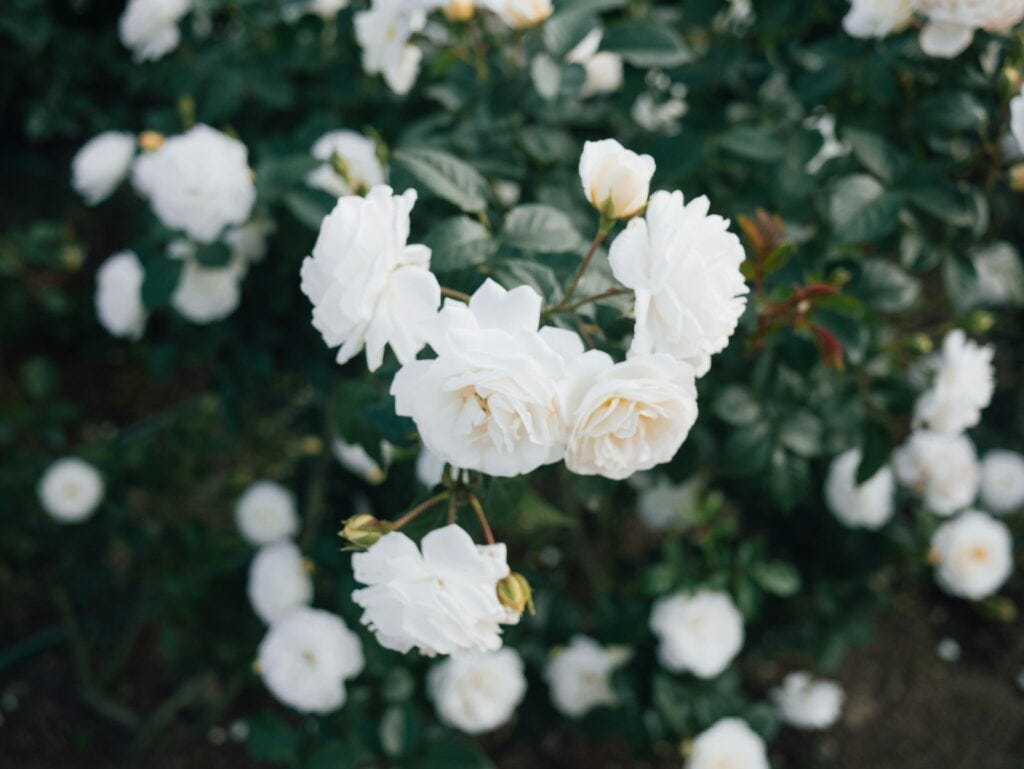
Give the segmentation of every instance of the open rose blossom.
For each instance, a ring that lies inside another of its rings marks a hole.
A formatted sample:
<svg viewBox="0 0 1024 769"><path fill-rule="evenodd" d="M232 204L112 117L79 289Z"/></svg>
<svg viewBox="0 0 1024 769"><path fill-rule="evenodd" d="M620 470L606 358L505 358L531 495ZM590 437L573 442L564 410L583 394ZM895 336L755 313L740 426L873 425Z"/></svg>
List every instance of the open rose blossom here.
<svg viewBox="0 0 1024 769"><path fill-rule="evenodd" d="M986 453L981 463L981 484L980 489L982 503L992 512L999 514L1010 513L1024 506L1024 456L1016 452L996 449Z"/></svg>
<svg viewBox="0 0 1024 769"><path fill-rule="evenodd" d="M717 722L710 728L698 735L693 743L692 750L686 764L686 769L769 769L765 743L743 720L736 718L726 718Z"/></svg>
<svg viewBox="0 0 1024 769"><path fill-rule="evenodd" d="M614 219L630 218L640 212L647 203L651 178L655 170L655 161L648 155L640 155L625 148L615 139L585 142L579 165L579 173L586 198L602 215Z"/></svg>
<svg viewBox="0 0 1024 769"><path fill-rule="evenodd" d="M744 628L742 616L729 595L720 591L702 590L692 594L680 593L658 600L652 608L649 625L659 640L658 659L666 669L676 672L688 671L701 678L712 678L720 674L740 651L744 640Z"/></svg>
<svg viewBox="0 0 1024 769"><path fill-rule="evenodd" d="M826 501L833 515L844 525L853 528L878 529L890 520L894 511L895 478L890 467L884 465L871 477L858 485L855 481L861 460L860 449L851 449L836 457L831 464L827 477L824 492Z"/></svg>
<svg viewBox="0 0 1024 769"><path fill-rule="evenodd" d="M286 489L280 485L271 481L257 481L248 487L236 503L235 512L236 527L248 543L258 546L293 537L298 531L299 525L294 496Z"/></svg>
<svg viewBox="0 0 1024 769"><path fill-rule="evenodd" d="M860 38L883 37L901 31L910 25L914 17L913 0L851 0L851 7L843 20L843 28L851 36Z"/></svg>
<svg viewBox="0 0 1024 769"><path fill-rule="evenodd" d="M844 697L843 687L833 681L815 678L809 673L801 671L788 674L780 685L772 690L771 697L776 706L783 721L790 725L800 729L813 730L827 729L837 722L841 714Z"/></svg>
<svg viewBox="0 0 1024 769"><path fill-rule="evenodd" d="M622 646L603 646L589 637L578 635L573 638L568 646L554 650L545 670L545 678L549 686L552 701L558 711L570 717L578 718L598 706L614 704L617 699L611 683L612 674L630 657L629 649Z"/></svg>
<svg viewBox="0 0 1024 769"><path fill-rule="evenodd" d="M37 490L40 503L46 512L53 518L62 523L77 523L90 517L103 499L105 486L102 476L91 464L74 457L67 457L54 462L45 472L39 482Z"/></svg>
<svg viewBox="0 0 1024 769"><path fill-rule="evenodd" d="M145 276L144 269L136 254L131 251L123 251L109 257L99 268L96 275L96 288L94 299L97 316L102 326L113 336L134 339L141 338L147 319L147 315L142 296L142 287Z"/></svg>
<svg viewBox="0 0 1024 769"><path fill-rule="evenodd" d="M354 21L356 39L362 49L362 62L364 71L369 74L381 74L390 89L400 96L412 89L419 72L423 52L409 41L413 34L422 30L426 22L425 11L410 8L406 0L372 0L370 8L355 14Z"/></svg>
<svg viewBox="0 0 1024 769"><path fill-rule="evenodd" d="M915 0L916 10L927 19L920 35L920 46L928 55L943 58L953 58L963 52L972 42L975 30L982 29L991 33L1005 33L1024 19L1024 3L1019 0Z"/></svg>
<svg viewBox="0 0 1024 769"><path fill-rule="evenodd" d="M934 379L931 386L918 400L915 411L915 421L936 432L957 434L978 424L982 412L990 403L994 389L993 346L980 346L968 339L962 330L957 329L946 335L940 354L927 363L934 372Z"/></svg>
<svg viewBox="0 0 1024 769"><path fill-rule="evenodd" d="M974 600L983 599L997 591L1008 578L1013 568L1012 540L1009 530L1002 522L983 512L976 510L967 510L936 528L931 541L931 557L936 566L935 579L945 591L953 595Z"/></svg>
<svg viewBox="0 0 1024 769"><path fill-rule="evenodd" d="M176 48L180 41L179 21L191 8L191 0L129 0L119 20L119 31L121 42L132 51L134 60L138 62L158 60Z"/></svg>
<svg viewBox="0 0 1024 769"><path fill-rule="evenodd" d="M247 590L251 605L258 616L269 624L279 619L297 607L310 604L313 596L313 585L305 562L298 547L290 541L284 540L263 546L257 553L250 565Z"/></svg>
<svg viewBox="0 0 1024 769"><path fill-rule="evenodd" d="M516 707L525 695L527 687L523 662L519 654L514 649L504 648L496 651L478 652L445 659L430 670L427 681L428 692L442 721L467 734L480 734L494 730L511 720Z"/></svg>
<svg viewBox="0 0 1024 769"><path fill-rule="evenodd" d="M978 494L980 483L980 469L974 445L966 435L950 435L920 430L913 433L905 444L894 451L893 462L897 477L903 485L908 486L923 497L927 507L937 515L948 516L970 505Z"/></svg>
<svg viewBox="0 0 1024 769"><path fill-rule="evenodd" d="M88 205L96 205L109 197L129 172L135 152L136 140L132 134L114 131L106 131L92 138L75 155L72 162L72 186L85 200Z"/></svg>

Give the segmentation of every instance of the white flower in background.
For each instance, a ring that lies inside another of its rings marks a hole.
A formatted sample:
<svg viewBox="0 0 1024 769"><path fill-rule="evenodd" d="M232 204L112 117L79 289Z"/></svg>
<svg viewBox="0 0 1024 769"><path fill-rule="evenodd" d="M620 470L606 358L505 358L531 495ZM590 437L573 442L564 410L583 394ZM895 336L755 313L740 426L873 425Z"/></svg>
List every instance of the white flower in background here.
<svg viewBox="0 0 1024 769"><path fill-rule="evenodd" d="M611 685L611 677L615 670L629 659L630 654L628 648L620 646L604 647L589 637L578 635L573 638L568 646L554 651L545 668L544 675L550 689L551 699L557 710L569 717L578 718L594 708L603 705L613 705L617 699Z"/></svg>
<svg viewBox="0 0 1024 769"><path fill-rule="evenodd" d="M580 93L581 99L594 95L613 93L621 88L623 80L623 60L619 54L599 51L603 33L600 28L595 28L582 39L565 57L568 62L582 66L585 71L586 79Z"/></svg>
<svg viewBox="0 0 1024 769"><path fill-rule="evenodd" d="M379 485L386 479L387 469L393 456L394 448L391 444L382 440L380 446L381 457L384 464L383 468L361 445L348 443L340 438L335 438L332 445L334 456L347 471L362 478L371 485Z"/></svg>
<svg viewBox="0 0 1024 769"><path fill-rule="evenodd" d="M977 280L977 291L979 304L986 306L1024 305L1024 265L1016 248L1008 243L998 243L972 254ZM1021 118L1024 120L1024 110Z"/></svg>
<svg viewBox="0 0 1024 769"><path fill-rule="evenodd" d="M309 12L313 13L325 20L333 19L340 11L346 8L350 5L350 0L309 0L308 5Z"/></svg>
<svg viewBox="0 0 1024 769"><path fill-rule="evenodd" d="M515 181L507 180L499 180L494 183L494 193L499 202L505 207L510 208L516 205L519 201L521 197L521 185Z"/></svg>
<svg viewBox="0 0 1024 769"><path fill-rule="evenodd" d="M129 0L119 20L119 33L122 44L132 50L134 61L139 62L159 59L177 47L180 41L179 21L191 8L190 0Z"/></svg>
<svg viewBox="0 0 1024 769"><path fill-rule="evenodd" d="M416 201L416 191L411 189L400 195L394 195L390 187L378 184L365 197L347 196L339 199L334 209L323 221L311 255L304 260L301 269L301 288L313 305L312 323L329 347L340 347L335 360L344 364L365 348L368 368L373 372L382 364L385 345L389 345L401 364L412 362L425 343L427 330L436 315L441 296L438 281L429 269L431 251L426 245L408 244L410 212Z"/></svg>
<svg viewBox="0 0 1024 769"><path fill-rule="evenodd" d="M223 241L229 248L232 259L251 263L260 261L265 257L267 248L267 239L276 229L274 222L268 219L256 218L242 225L229 228L225 231Z"/></svg>
<svg viewBox="0 0 1024 769"><path fill-rule="evenodd" d="M508 26L514 29L526 29L536 26L547 19L553 12L554 8L551 0L485 0L481 4L497 13Z"/></svg>
<svg viewBox="0 0 1024 769"><path fill-rule="evenodd" d="M1020 150L1024 153L1024 91L1012 98L1009 105L1011 118L1010 119L1010 130Z"/></svg>
<svg viewBox="0 0 1024 769"><path fill-rule="evenodd" d="M311 155L322 163L308 174L306 183L337 197L353 194L363 194L372 188L385 182L384 170L377 156L376 146L370 138L351 130L337 130L323 135L313 144Z"/></svg>
<svg viewBox="0 0 1024 769"><path fill-rule="evenodd" d="M149 199L154 212L163 224L172 229L184 231L191 239L204 243L215 241L229 225L241 225L247 221L255 201L256 192L249 166L247 149L241 142L204 124L198 124L185 133L168 138L158 149L140 156L135 162L132 174L133 184L140 193Z"/></svg>
<svg viewBox="0 0 1024 769"><path fill-rule="evenodd" d="M178 284L171 298L172 305L183 317L192 322L202 324L218 321L231 315L238 306L240 299L240 284L247 271L247 263L234 258L222 267L206 267L195 258L196 247L188 241L178 240L168 245L168 257L180 259L184 262Z"/></svg>
<svg viewBox="0 0 1024 769"><path fill-rule="evenodd" d="M674 483L666 478L659 478L653 482L642 487L638 493L638 510L641 518L648 529L658 532L685 528L693 523L703 485L700 479L695 476L680 484Z"/></svg>
<svg viewBox="0 0 1024 769"><path fill-rule="evenodd" d="M994 351L991 345L982 347L967 338L962 330L958 329L949 333L944 340L941 353L931 364L935 371L934 380L930 388L919 398L915 408L915 423L924 425L933 431L945 433L959 433L978 424L982 410L990 403L994 388L994 375L992 361Z"/></svg>
<svg viewBox="0 0 1024 769"><path fill-rule="evenodd" d="M981 482L980 487L982 503L994 513L1003 514L1012 512L1024 506L1024 456L1019 453L1005 450L991 450L983 457L981 465Z"/></svg>
<svg viewBox="0 0 1024 769"><path fill-rule="evenodd" d="M805 167L809 174L817 174L826 163L830 160L848 155L852 150L849 145L838 140L836 133L836 120L834 115L827 113L823 113L819 115L810 116L804 121L803 126L816 131L822 136L823 142L817 153L807 163Z"/></svg>
<svg viewBox="0 0 1024 769"><path fill-rule="evenodd" d="M468 734L475 735L491 731L508 722L525 694L527 686L522 659L514 649L504 648L496 651L473 653L447 659L433 667L428 674L427 689L442 722Z"/></svg>
<svg viewBox="0 0 1024 769"><path fill-rule="evenodd" d="M410 361L396 374L390 391L396 397L396 413L413 418L425 446L454 466L504 477L524 474L561 458L564 448L566 425L559 406L559 386L566 370L565 356L582 354L582 343L574 333L548 327L538 331L542 299L534 289L525 285L507 291L489 278L475 291L468 305L450 299L445 302L428 341L437 355L435 359Z"/></svg>
<svg viewBox="0 0 1024 769"><path fill-rule="evenodd" d="M426 487L431 489L441 483L446 463L443 457L436 454L426 447L422 447L417 457L415 469L417 480Z"/></svg>
<svg viewBox="0 0 1024 769"><path fill-rule="evenodd" d="M685 769L770 769L767 757L765 742L743 720L736 718L724 718L696 737Z"/></svg>
<svg viewBox="0 0 1024 769"><path fill-rule="evenodd" d="M599 475L621 481L638 471L647 470L672 459L686 438L697 417L697 396L692 368L665 355L637 355L617 364L605 353L593 349L571 364L565 399L569 430L565 458L566 466L573 472L586 475Z"/></svg>
<svg viewBox="0 0 1024 769"><path fill-rule="evenodd" d="M860 449L850 449L837 456L832 462L825 483L824 496L831 511L838 520L848 527L855 528L878 529L890 520L894 511L895 480L891 467L883 466L870 478L858 486L856 478L862 455Z"/></svg>
<svg viewBox="0 0 1024 769"><path fill-rule="evenodd" d="M298 531L299 525L294 496L281 485L271 481L257 481L250 485L236 503L234 514L237 528L246 541L255 546L264 545L294 536Z"/></svg>
<svg viewBox="0 0 1024 769"><path fill-rule="evenodd" d="M95 136L79 149L72 161L72 185L76 192L82 196L88 205L96 205L109 197L129 172L135 154L136 140L132 134L113 131L108 131Z"/></svg>
<svg viewBox="0 0 1024 769"><path fill-rule="evenodd" d="M520 617L499 604L496 591L497 582L509 574L504 545L476 546L466 532L456 524L430 531L423 539L420 548L404 534L396 531L386 534L365 552L353 554L352 561L355 580L369 586L352 592L353 601L365 610L360 621L374 632L382 647L405 653L414 648L429 656L477 650L492 651L502 648L500 624L514 624Z"/></svg>
<svg viewBox="0 0 1024 769"><path fill-rule="evenodd" d="M37 491L39 500L45 511L56 520L63 523L74 523L82 521L90 517L104 497L104 481L99 472L89 463L74 457L69 457L58 460L48 467L38 483Z"/></svg>
<svg viewBox="0 0 1024 769"><path fill-rule="evenodd" d="M356 13L354 21L356 39L362 49L362 60L363 68L367 74L381 74L392 91L400 95L407 93L412 87L418 75L423 52L409 41L413 34L422 30L426 21L426 14L421 10L408 9L405 0L373 0L370 9Z"/></svg>
<svg viewBox="0 0 1024 769"><path fill-rule="evenodd" d="M980 480L980 469L973 444L966 435L951 435L917 430L894 454L894 466L900 482L922 495L926 505L933 512L942 516L948 516L970 505L977 496Z"/></svg>
<svg viewBox="0 0 1024 769"><path fill-rule="evenodd" d="M102 326L113 336L137 339L142 336L147 318L146 310L142 300L142 287L145 276L143 266L133 251L123 251L108 257L96 273L96 289L94 299L97 316Z"/></svg>
<svg viewBox="0 0 1024 769"><path fill-rule="evenodd" d="M971 43L976 29L982 29L993 34L1006 33L1024 18L1024 4L1019 0L916 0L916 10L926 17L927 21L920 35L920 44L925 53L933 57L952 58L966 50Z"/></svg>
<svg viewBox="0 0 1024 769"><path fill-rule="evenodd" d="M647 203L650 183L655 169L655 161L648 155L641 155L626 149L614 139L606 139L597 142L587 141L580 158L579 172L586 199L603 215L616 219L630 218L640 212Z"/></svg>
<svg viewBox="0 0 1024 769"><path fill-rule="evenodd" d="M634 290L636 320L630 354L665 353L691 365L700 377L709 370L711 356L725 348L746 306L747 286L740 270L745 254L737 236L728 230L729 221L708 213L710 204L704 195L684 205L683 193L658 191L651 196L645 216L632 219L610 246L609 260L615 279Z"/></svg>
<svg viewBox="0 0 1024 769"><path fill-rule="evenodd" d="M704 589L691 594L681 593L657 600L653 606L649 622L651 629L659 639L658 656L660 663L667 669L674 672L688 671L701 678L712 678L724 671L741 649L744 639L744 629L742 616L729 595L723 592Z"/></svg>
<svg viewBox="0 0 1024 769"><path fill-rule="evenodd" d="M844 698L844 692L840 684L831 680L815 679L810 673L801 671L788 674L780 685L772 691L771 697L784 722L799 729L814 730L827 729L836 723L841 715Z"/></svg>
<svg viewBox="0 0 1024 769"><path fill-rule="evenodd" d="M751 0L728 0L728 5L714 16L712 20L712 28L715 32L722 33L734 32L739 33L754 23L756 19Z"/></svg>
<svg viewBox="0 0 1024 769"><path fill-rule="evenodd" d="M983 599L997 591L1009 577L1013 568L1012 540L1009 530L1002 522L983 512L976 510L966 510L951 521L947 521L937 528L931 539L931 559L936 567L936 580L945 591L953 595L974 600Z"/></svg>
<svg viewBox="0 0 1024 769"><path fill-rule="evenodd" d="M680 89L682 96L673 96L662 102L653 93L643 92L638 96L631 110L631 116L636 123L647 131L669 135L676 135L680 130L680 119L688 112L688 106L685 100L686 90L684 86Z"/></svg>
<svg viewBox="0 0 1024 769"><path fill-rule="evenodd" d="M250 564L247 589L250 602L257 615L269 625L298 607L307 605L312 601L313 587L308 567L298 547L291 541L284 540L261 546Z"/></svg>
<svg viewBox="0 0 1024 769"><path fill-rule="evenodd" d="M303 607L293 611L271 626L259 647L257 665L266 686L279 701L302 712L326 714L344 705L346 695L344 682L358 675L365 666L361 643L340 617L325 611Z"/></svg>
<svg viewBox="0 0 1024 769"><path fill-rule="evenodd" d="M914 0L851 0L851 7L843 20L843 28L849 35L859 38L881 38L900 31L908 27L914 18Z"/></svg>

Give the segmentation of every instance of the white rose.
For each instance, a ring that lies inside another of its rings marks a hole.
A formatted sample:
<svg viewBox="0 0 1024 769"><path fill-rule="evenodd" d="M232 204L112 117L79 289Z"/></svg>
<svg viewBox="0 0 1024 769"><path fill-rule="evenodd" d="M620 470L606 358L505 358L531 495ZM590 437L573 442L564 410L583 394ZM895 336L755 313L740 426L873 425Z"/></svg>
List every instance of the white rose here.
<svg viewBox="0 0 1024 769"><path fill-rule="evenodd" d="M398 414L413 418L425 446L452 465L497 476L517 476L562 458L567 427L559 404L560 386L566 372L566 357L582 354L582 343L574 333L548 327L538 331L542 300L535 290L526 285L507 291L489 278L476 290L468 305L449 299L445 303L428 338L437 358L410 361L397 372L391 388Z"/></svg>
<svg viewBox="0 0 1024 769"><path fill-rule="evenodd" d="M309 0L308 7L309 11L319 16L326 21L335 17L338 12L348 7L351 0Z"/></svg>
<svg viewBox="0 0 1024 769"><path fill-rule="evenodd" d="M279 701L302 712L326 714L344 705L346 695L344 681L358 675L364 667L362 647L358 637L347 627L341 618L325 611L302 607L293 611L271 626L259 647L258 668L265 685Z"/></svg>
<svg viewBox="0 0 1024 769"><path fill-rule="evenodd" d="M384 468L360 445L348 443L340 438L336 438L332 445L334 456L343 467L351 473L362 478L371 485L380 485L387 477L387 468L390 464L394 451L394 447L386 441L380 441L381 457L384 463Z"/></svg>
<svg viewBox="0 0 1024 769"><path fill-rule="evenodd" d="M427 688L441 721L465 733L475 735L491 731L508 722L525 694L527 686L522 659L514 649L504 648L497 651L475 653L447 659L431 668L427 680Z"/></svg>
<svg viewBox="0 0 1024 769"><path fill-rule="evenodd" d="M694 523L703 484L699 478L695 476L682 483L674 483L664 478L660 478L641 487L638 493L638 509L640 517L649 530L657 532L687 528Z"/></svg>
<svg viewBox="0 0 1024 769"><path fill-rule="evenodd" d="M179 20L190 10L191 4L190 0L129 0L119 20L119 33L122 44L133 51L133 57L136 62L159 59L177 47L180 41Z"/></svg>
<svg viewBox="0 0 1024 769"><path fill-rule="evenodd" d="M827 729L837 722L841 714L844 698L843 689L837 682L815 678L808 672L792 672L786 676L781 685L775 688L770 695L783 721L790 725L800 729L815 730Z"/></svg>
<svg viewBox="0 0 1024 769"><path fill-rule="evenodd" d="M1024 505L1024 456L1019 453L1005 450L991 450L984 455L981 466L981 499L984 505L993 512L1001 514L1012 512Z"/></svg>
<svg viewBox="0 0 1024 769"><path fill-rule="evenodd" d="M586 475L599 475L616 480L622 480L639 471L670 461L685 440L697 417L697 396L692 368L665 355L639 355L615 364L606 353L594 350L586 353L573 363L566 391L566 410L569 426L568 441L565 453L566 466L573 472Z"/></svg>
<svg viewBox="0 0 1024 769"><path fill-rule="evenodd" d="M920 43L925 53L935 57L952 58L963 52L971 44L975 29L983 29L992 33L1006 33L1024 18L1024 4L1019 0L916 0L916 9L928 19L921 32Z"/></svg>
<svg viewBox="0 0 1024 769"><path fill-rule="evenodd" d="M948 516L972 503L977 496L980 480L980 471L973 443L964 435L951 435L917 430L894 454L894 466L900 482L922 495L927 506L937 515Z"/></svg>
<svg viewBox="0 0 1024 769"><path fill-rule="evenodd" d="M526 29L536 26L547 19L553 12L554 8L551 0L485 0L481 4L497 13L508 26L514 29Z"/></svg>
<svg viewBox="0 0 1024 769"><path fill-rule="evenodd" d="M141 294L145 275L141 263L133 251L123 251L109 257L100 267L96 275L96 289L94 299L97 316L102 326L113 336L135 339L141 338L148 317Z"/></svg>
<svg viewBox="0 0 1024 769"><path fill-rule="evenodd" d="M270 624L280 619L297 607L307 605L312 601L313 587L308 567L298 547L292 541L282 540L265 545L258 550L251 563L248 574L247 594L254 611L265 623Z"/></svg>
<svg viewBox="0 0 1024 769"><path fill-rule="evenodd" d="M1020 150L1024 153L1024 91L1010 100L1010 130Z"/></svg>
<svg viewBox="0 0 1024 769"><path fill-rule="evenodd" d="M68 457L59 460L50 465L39 481L37 489L38 497L43 508L50 516L62 523L74 523L82 521L90 517L104 497L104 482L102 477L93 466L78 458Z"/></svg>
<svg viewBox="0 0 1024 769"><path fill-rule="evenodd" d="M618 700L611 686L611 675L630 657L628 648L617 646L604 647L589 637L578 635L573 638L568 646L554 651L546 666L544 675L549 686L553 704L562 714L574 718L580 717L595 707L613 704Z"/></svg>
<svg viewBox="0 0 1024 769"><path fill-rule="evenodd" d="M875 37L880 38L901 31L910 25L914 17L914 0L851 0L851 8L843 20L843 27L850 36L861 38Z"/></svg>
<svg viewBox="0 0 1024 769"><path fill-rule="evenodd" d="M183 134L168 138L154 151L140 156L135 162L132 179L137 190L149 200L156 216L169 228L184 231L191 239L204 243L215 241L228 225L242 225L248 219L256 197L256 191L248 164L247 149L241 142L202 123Z"/></svg>
<svg viewBox="0 0 1024 769"><path fill-rule="evenodd" d="M770 769L767 757L765 742L745 722L737 718L726 718L718 721L710 728L703 732L695 739L691 753L686 764L686 769Z"/></svg>
<svg viewBox="0 0 1024 769"><path fill-rule="evenodd" d="M741 649L744 639L743 618L729 595L720 591L700 590L692 594L678 594L660 599L654 604L649 621L650 627L659 640L658 653L659 662L667 669L676 672L688 671L701 678L712 678L724 671Z"/></svg>
<svg viewBox="0 0 1024 769"><path fill-rule="evenodd" d="M982 410L990 403L994 388L994 377L992 361L994 352L992 346L981 347L967 338L962 330L957 329L949 333L944 340L941 353L936 360L930 362L935 371L932 387L920 397L915 408L915 423L924 425L933 431L952 434L959 433L978 424Z"/></svg>
<svg viewBox="0 0 1024 769"><path fill-rule="evenodd" d="M381 74L392 91L401 96L412 88L418 74L423 52L409 42L410 37L423 29L427 15L421 10L408 9L405 0L373 0L370 9L356 14L354 19L356 39L362 49L362 65L367 74Z"/></svg>
<svg viewBox="0 0 1024 769"><path fill-rule="evenodd" d="M236 503L234 514L237 528L245 540L255 546L267 544L294 536L298 532L299 524L293 495L279 484L269 481L257 481L249 486Z"/></svg>
<svg viewBox="0 0 1024 769"><path fill-rule="evenodd" d="M587 140L580 158L579 172L586 199L602 214L614 219L630 218L640 212L647 203L650 183L655 169L655 161L648 155L639 155L625 148L613 138L594 142Z"/></svg>
<svg viewBox="0 0 1024 769"><path fill-rule="evenodd" d="M322 163L308 175L306 181L310 185L337 197L353 194L361 194L378 185L385 184L384 170L377 156L376 146L372 140L354 131L338 130L323 135L313 145L311 155ZM340 174L334 164L339 161L345 175Z"/></svg>
<svg viewBox="0 0 1024 769"><path fill-rule="evenodd" d="M595 28L582 39L565 57L568 62L580 65L584 68L586 77L580 96L584 98L594 95L613 93L621 88L623 80L623 61L620 55L610 52L600 52L599 48L603 35L601 28Z"/></svg>
<svg viewBox="0 0 1024 769"><path fill-rule="evenodd" d="M382 364L385 345L389 345L401 364L412 361L425 343L427 330L436 315L441 296L438 281L429 269L431 250L423 245L407 243L409 232L409 214L416 200L416 191L408 190L401 195L394 195L390 186L378 185L364 197L348 196L339 199L334 209L323 221L311 255L304 260L301 269L301 289L314 305L312 322L329 347L338 347L337 363L345 363L365 348L368 368L373 372Z"/></svg>
<svg viewBox="0 0 1024 769"><path fill-rule="evenodd" d="M1013 568L1012 540L1008 528L1000 521L978 510L966 510L951 521L947 521L937 528L931 539L931 558L936 566L936 581L945 591L953 595L973 600L980 600L996 592L1010 576Z"/></svg>
<svg viewBox="0 0 1024 769"><path fill-rule="evenodd" d="M235 258L222 267L206 267L195 258L195 246L187 241L179 240L171 243L168 248L168 257L180 259L184 261L179 281L171 298L171 305L185 318L193 323L204 324L224 319L234 312L240 302L240 284L247 271L247 263Z"/></svg>
<svg viewBox="0 0 1024 769"><path fill-rule="evenodd" d="M497 582L509 574L504 545L478 547L464 530L453 524L427 533L419 547L402 532L389 532L365 552L353 554L352 561L355 580L369 586L352 593L353 601L363 608L362 623L372 630L383 647L405 653L414 648L429 656L476 650L493 651L502 647L500 624L511 624L519 620L499 603L496 592Z"/></svg>
<svg viewBox="0 0 1024 769"><path fill-rule="evenodd" d="M129 172L135 152L136 142L135 137L129 133L108 131L95 136L79 149L72 161L72 186L85 200L88 205L95 205L109 197Z"/></svg>
<svg viewBox="0 0 1024 769"><path fill-rule="evenodd" d="M846 526L853 528L878 529L890 520L894 511L895 478L890 467L884 465L870 478L858 486L856 478L861 459L860 449L851 449L835 457L831 465L827 477L824 490L825 499L834 516Z"/></svg>
<svg viewBox="0 0 1024 769"><path fill-rule="evenodd" d="M737 236L728 230L729 222L720 216L708 214L710 204L706 197L698 197L685 206L682 193L660 191L651 196L645 217L632 219L610 246L609 261L615 278L635 292L635 325L630 354L665 353L692 365L699 377L709 370L711 356L726 347L746 306L746 295L749 290L740 271L745 252Z"/></svg>

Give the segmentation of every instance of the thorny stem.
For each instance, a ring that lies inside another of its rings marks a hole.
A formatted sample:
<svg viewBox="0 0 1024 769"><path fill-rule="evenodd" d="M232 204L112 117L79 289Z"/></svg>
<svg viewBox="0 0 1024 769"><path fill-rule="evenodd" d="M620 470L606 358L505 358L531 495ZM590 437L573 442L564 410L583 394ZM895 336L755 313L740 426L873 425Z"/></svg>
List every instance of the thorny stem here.
<svg viewBox="0 0 1024 769"><path fill-rule="evenodd" d="M469 495L469 502L477 517L483 530L484 535L486 542L490 545L495 544L495 539L481 504L475 495Z"/></svg>
<svg viewBox="0 0 1024 769"><path fill-rule="evenodd" d="M611 228L614 220L602 217L597 231L584 258L572 280L560 305L564 306L568 306L570 301L582 278L589 266L597 249L604 239Z"/></svg>
<svg viewBox="0 0 1024 769"><path fill-rule="evenodd" d="M457 299L463 302L468 303L471 299L470 295L452 288L442 287L441 292L442 296L445 296Z"/></svg>
<svg viewBox="0 0 1024 769"><path fill-rule="evenodd" d="M452 492L446 490L431 497L413 508L400 518L393 522L393 526L396 530L401 528L434 505L450 497Z"/></svg>
<svg viewBox="0 0 1024 769"><path fill-rule="evenodd" d="M567 305L564 301L545 310L543 314L546 316L551 314L563 312L573 312L586 304L615 296L631 293L632 289L621 287L613 287L597 293L581 298Z"/></svg>

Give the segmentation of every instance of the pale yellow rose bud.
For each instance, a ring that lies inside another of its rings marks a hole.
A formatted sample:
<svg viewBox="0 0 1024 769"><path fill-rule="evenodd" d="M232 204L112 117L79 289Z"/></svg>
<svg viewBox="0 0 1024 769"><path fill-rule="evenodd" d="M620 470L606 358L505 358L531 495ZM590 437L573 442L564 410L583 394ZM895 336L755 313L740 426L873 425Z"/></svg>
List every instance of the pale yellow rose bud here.
<svg viewBox="0 0 1024 769"><path fill-rule="evenodd" d="M158 150L165 140L165 136L159 132L151 130L147 130L140 133L138 137L138 143L140 148L145 151L150 152Z"/></svg>
<svg viewBox="0 0 1024 769"><path fill-rule="evenodd" d="M1008 172L1009 182L1010 189L1016 192L1020 192L1024 191L1024 163L1017 163L1010 167Z"/></svg>
<svg viewBox="0 0 1024 769"><path fill-rule="evenodd" d="M465 22L472 18L475 12L475 7L474 0L450 0L443 9L443 13L448 20L452 22Z"/></svg>
<svg viewBox="0 0 1024 769"><path fill-rule="evenodd" d="M504 606L517 612L527 610L533 615L534 607L532 596L532 589L524 576L518 573L513 572L498 582L496 589L498 600Z"/></svg>
<svg viewBox="0 0 1024 769"><path fill-rule="evenodd" d="M604 219L623 219L633 217L642 211L647 204L650 184L655 168L654 159L647 155L640 155L625 148L612 138L595 142L586 142L580 160L579 171L584 192L588 200L601 214Z"/></svg>
<svg viewBox="0 0 1024 769"><path fill-rule="evenodd" d="M393 526L389 522L381 521L373 516L365 513L351 517L343 522L343 528L338 534L356 547L367 548L373 545L385 534L393 530Z"/></svg>
<svg viewBox="0 0 1024 769"><path fill-rule="evenodd" d="M551 0L504 0L499 9L500 16L512 29L526 29L536 26L548 18L554 10Z"/></svg>

